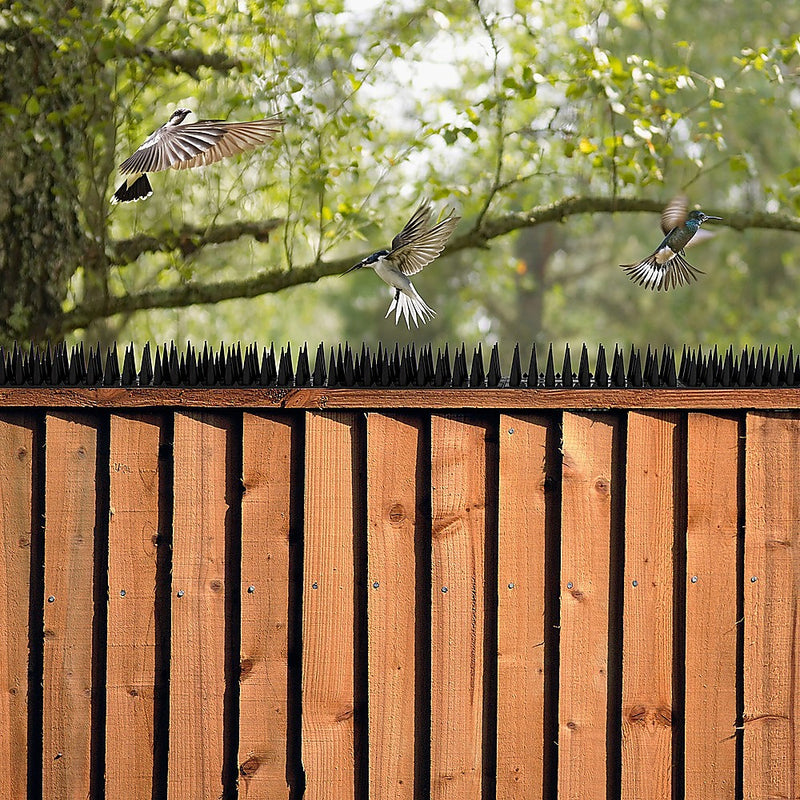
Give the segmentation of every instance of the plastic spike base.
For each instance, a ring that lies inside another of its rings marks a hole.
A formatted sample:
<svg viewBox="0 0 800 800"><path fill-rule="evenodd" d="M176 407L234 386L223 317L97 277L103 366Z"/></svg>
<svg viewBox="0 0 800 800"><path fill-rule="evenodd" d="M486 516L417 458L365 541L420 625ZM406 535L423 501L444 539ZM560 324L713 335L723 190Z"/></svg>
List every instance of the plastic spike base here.
<svg viewBox="0 0 800 800"><path fill-rule="evenodd" d="M492 347L487 357L480 343L470 354L463 343L453 350L423 346L418 352L414 345L389 350L380 344L375 352L363 343L358 350L342 344L328 348L319 343L312 361L307 344L294 357L290 346L283 348L233 345L214 348L205 343L200 352L189 342L182 351L172 342L152 349L147 343L137 357L132 344L126 347L121 357L116 344L102 352L100 347L56 345L0 348L0 387L200 387L453 388L475 389L484 388L536 389L629 388L788 388L800 386L800 356L796 357L791 346L786 354L776 348L710 350L683 348L678 364L674 350L631 347L627 355L618 345L609 359L604 347L599 345L592 370L588 348L584 344L576 359L567 344L561 357L550 344L542 373L535 344L528 353L517 343L508 373L504 374L497 344Z"/></svg>

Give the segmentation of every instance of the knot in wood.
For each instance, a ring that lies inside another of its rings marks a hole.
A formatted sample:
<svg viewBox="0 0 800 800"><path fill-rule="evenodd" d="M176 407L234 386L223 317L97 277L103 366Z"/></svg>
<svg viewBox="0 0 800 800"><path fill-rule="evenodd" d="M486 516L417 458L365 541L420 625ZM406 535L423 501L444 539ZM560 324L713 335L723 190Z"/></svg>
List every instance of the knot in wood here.
<svg viewBox="0 0 800 800"><path fill-rule="evenodd" d="M641 725L652 728L666 728L671 727L671 708L663 706L653 707L649 707L642 705L638 705L632 707L628 713L628 721L633 725Z"/></svg>
<svg viewBox="0 0 800 800"><path fill-rule="evenodd" d="M389 513L389 517L390 521L394 524L398 524L405 519L405 510L401 504L395 504L390 508Z"/></svg>
<svg viewBox="0 0 800 800"><path fill-rule="evenodd" d="M218 592L222 590L222 582L218 579L211 580L209 586L212 592Z"/></svg>
<svg viewBox="0 0 800 800"><path fill-rule="evenodd" d="M27 451L25 447L20 447L17 452L17 456L18 460L23 461L27 455Z"/></svg>
<svg viewBox="0 0 800 800"><path fill-rule="evenodd" d="M597 478L594 485L595 491L599 494L606 496L610 494L610 481L606 478L601 476Z"/></svg>
<svg viewBox="0 0 800 800"><path fill-rule="evenodd" d="M240 765L240 772L243 777L252 777L257 772L261 765L261 762L258 756L253 755Z"/></svg>
<svg viewBox="0 0 800 800"><path fill-rule="evenodd" d="M252 658L246 658L242 660L240 666L240 674L243 679L247 677L252 671L254 666Z"/></svg>

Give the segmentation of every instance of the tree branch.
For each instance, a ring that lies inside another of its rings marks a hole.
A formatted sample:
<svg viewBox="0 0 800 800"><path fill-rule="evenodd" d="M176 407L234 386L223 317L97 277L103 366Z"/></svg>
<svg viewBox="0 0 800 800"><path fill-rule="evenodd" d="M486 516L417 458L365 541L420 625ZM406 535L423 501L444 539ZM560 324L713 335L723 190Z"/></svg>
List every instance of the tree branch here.
<svg viewBox="0 0 800 800"><path fill-rule="evenodd" d="M233 69L242 69L244 62L221 52L208 53L198 49L192 48L181 50L166 51L152 46L142 45L123 40L115 41L116 56L128 59L135 58L148 60L155 66L167 67L176 72L186 72L196 79L199 79L198 70L203 67L220 72L227 72Z"/></svg>
<svg viewBox="0 0 800 800"><path fill-rule="evenodd" d="M271 232L284 223L280 217L258 221L229 223L206 227L187 225L177 231L167 230L155 235L142 234L126 239L112 241L109 246L109 263L117 265L124 265L135 262L143 253L180 251L183 255L187 256L208 245L234 241L243 236L253 236L258 242L267 242Z"/></svg>
<svg viewBox="0 0 800 800"><path fill-rule="evenodd" d="M363 257L365 254L314 263L290 269L270 269L250 277L209 284L189 284L177 287L150 290L130 295L109 298L100 305L79 306L64 315L60 325L62 334L85 327L96 319L120 313L159 308L175 308L257 296L301 284L314 282L323 277L340 273ZM566 198L553 204L537 207L527 211L483 219L479 230L474 228L453 239L444 251L444 255L472 248L485 248L490 241L518 230L549 222L562 221L569 217L589 213L626 213L645 212L660 213L665 205L663 201L639 199L585 196ZM800 218L785 214L727 211L717 208L706 209L724 218L720 224L736 230L755 229L783 230L800 233Z"/></svg>

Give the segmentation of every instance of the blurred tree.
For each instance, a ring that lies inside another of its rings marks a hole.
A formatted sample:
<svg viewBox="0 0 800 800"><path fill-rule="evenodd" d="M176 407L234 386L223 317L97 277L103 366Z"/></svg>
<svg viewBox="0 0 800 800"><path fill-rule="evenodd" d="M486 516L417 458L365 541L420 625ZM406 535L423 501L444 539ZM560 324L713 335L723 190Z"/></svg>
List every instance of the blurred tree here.
<svg viewBox="0 0 800 800"><path fill-rule="evenodd" d="M717 8L653 0L635 4L572 0L568 4L455 1L438 10L416 0L391 4L351 0L274 2L195 0L115 2L111 0L25 0L0 9L1 117L7 140L0 171L0 339L60 337L77 330L93 338L335 338L425 341L431 338L527 340L647 341L676 344L689 336L706 341L790 340L800 320L785 298L800 287L800 239L773 231L800 232L798 180L798 8L731 0L722 26ZM145 202L111 208L115 166L180 104L205 117L248 119L281 111L288 123L276 146L201 170L154 175L155 195ZM423 193L458 205L464 217L448 248L451 257L418 275L418 289L440 316L422 330L407 333L382 318L390 295L371 274L308 285L342 271L367 251L387 245ZM642 256L658 242L657 211L682 189L743 236L720 235L689 258L708 273L699 285L662 295L644 291L627 281L616 265Z"/></svg>

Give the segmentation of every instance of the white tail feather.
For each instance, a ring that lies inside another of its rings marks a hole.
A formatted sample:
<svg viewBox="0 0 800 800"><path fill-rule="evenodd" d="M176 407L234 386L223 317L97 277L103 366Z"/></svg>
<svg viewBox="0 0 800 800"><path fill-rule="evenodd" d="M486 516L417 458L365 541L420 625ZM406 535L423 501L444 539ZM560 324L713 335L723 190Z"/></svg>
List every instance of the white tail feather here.
<svg viewBox="0 0 800 800"><path fill-rule="evenodd" d="M395 323L398 324L401 314L404 318L407 326L410 330L410 320L413 320L415 327L419 327L419 319L424 323L436 316L436 312L427 305L412 285L408 291L396 291L386 315L388 317L395 310Z"/></svg>

